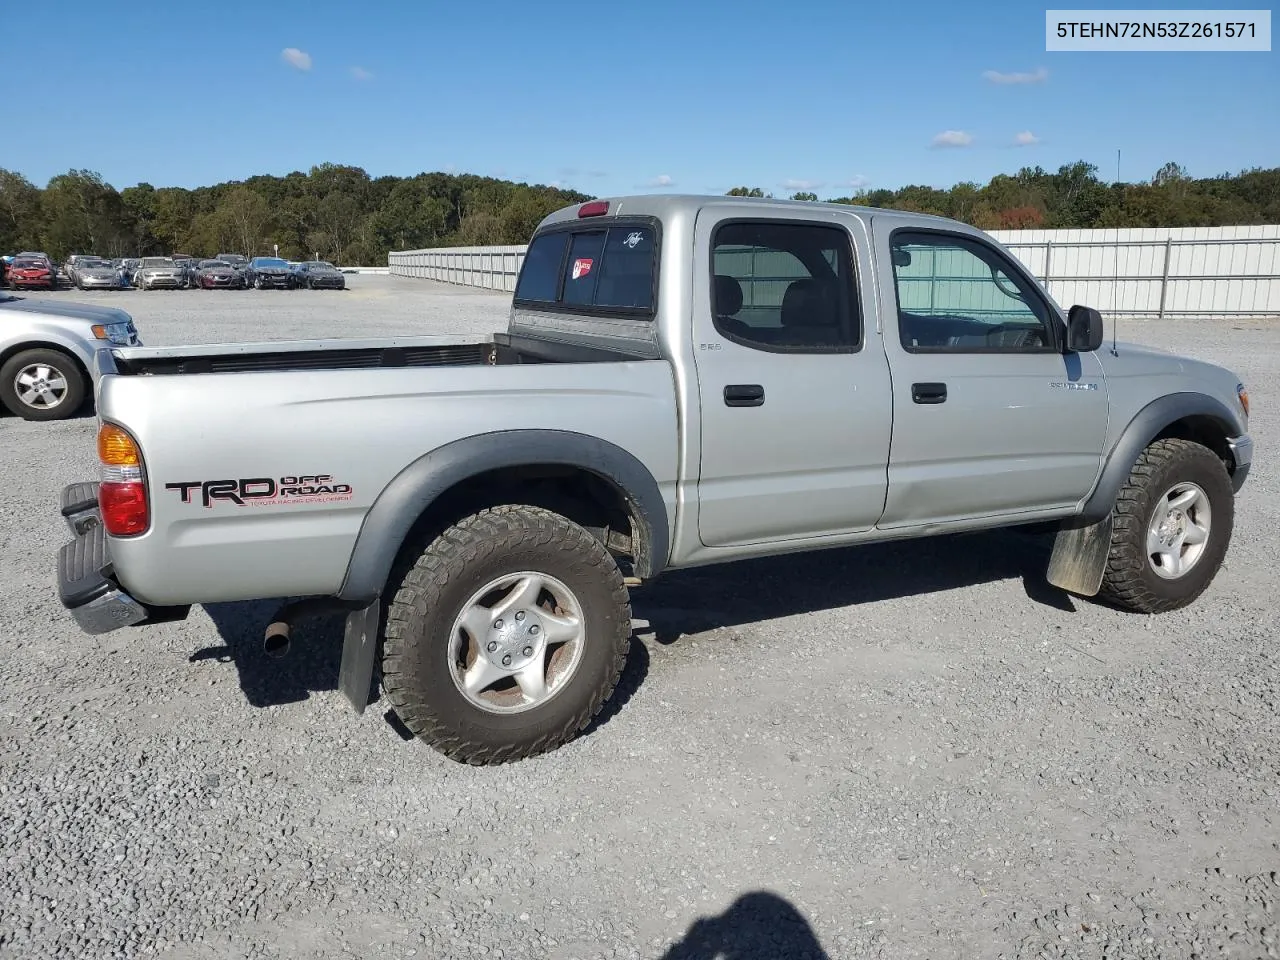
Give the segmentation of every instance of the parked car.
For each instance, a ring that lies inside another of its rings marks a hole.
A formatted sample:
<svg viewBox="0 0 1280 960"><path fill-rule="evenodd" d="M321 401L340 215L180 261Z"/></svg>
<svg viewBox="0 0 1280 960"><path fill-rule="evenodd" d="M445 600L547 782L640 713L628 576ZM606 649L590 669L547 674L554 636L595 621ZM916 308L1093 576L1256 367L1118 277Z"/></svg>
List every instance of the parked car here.
<svg viewBox="0 0 1280 960"><path fill-rule="evenodd" d="M227 263L235 269L238 273L242 273L248 265L249 258L243 255L231 253L218 253L214 259Z"/></svg>
<svg viewBox="0 0 1280 960"><path fill-rule="evenodd" d="M36 288L55 289L57 284L55 270L51 262L43 256L20 254L11 262L9 272L9 286L15 290Z"/></svg>
<svg viewBox="0 0 1280 960"><path fill-rule="evenodd" d="M331 264L323 261L307 261L298 264L293 271L293 282L295 287L305 287L309 289L345 289L345 276Z"/></svg>
<svg viewBox="0 0 1280 960"><path fill-rule="evenodd" d="M0 406L28 420L57 420L73 416L93 394L94 354L104 346L140 346L136 325L128 314L111 308L0 295Z"/></svg>
<svg viewBox="0 0 1280 960"><path fill-rule="evenodd" d="M73 282L79 290L97 289L120 289L122 285L119 269L108 260L97 258L82 257L76 262Z"/></svg>
<svg viewBox="0 0 1280 960"><path fill-rule="evenodd" d="M133 277L140 265L141 261L135 258L120 258L112 261L118 272L122 288L132 286Z"/></svg>
<svg viewBox="0 0 1280 960"><path fill-rule="evenodd" d="M140 290L146 291L158 288L181 289L187 285L186 271L183 266L170 258L154 257L147 257L142 259L133 281L134 285Z"/></svg>
<svg viewBox="0 0 1280 960"><path fill-rule="evenodd" d="M70 282L75 284L76 276L76 266L81 260L90 259L98 259L95 255L73 254L67 257L62 266Z"/></svg>
<svg viewBox="0 0 1280 960"><path fill-rule="evenodd" d="M1148 614L1192 604L1220 569L1232 535L1235 498L1252 466L1248 395L1235 373L1212 364L1120 342L1103 351L1103 318L1085 305L1063 311L1024 265L988 235L959 221L879 208L720 197L645 196L591 201L552 213L535 230L517 281L507 330L486 339L433 337L104 350L99 390L101 486L70 485L61 504L74 535L58 559L60 600L87 633L179 618L195 603L302 596L277 610L266 633L269 652L283 652L296 619L339 612L348 617L338 685L357 710L366 708L376 663L388 704L409 731L454 759L482 765L524 758L561 746L585 727L613 692L627 658L632 626L629 592L671 569L821 548L1036 523L1057 531L1046 578L1058 587Z"/></svg>
<svg viewBox="0 0 1280 960"><path fill-rule="evenodd" d="M208 259L199 262L194 278L194 285L200 289L229 288L243 289L244 285L243 277L231 265L216 259Z"/></svg>
<svg viewBox="0 0 1280 960"><path fill-rule="evenodd" d="M247 264L244 274L245 284L259 290L268 288L287 289L292 286L292 277L287 263L284 259L271 257L255 257Z"/></svg>
<svg viewBox="0 0 1280 960"><path fill-rule="evenodd" d="M198 270L200 260L188 254L173 254L169 256L182 270L184 282L184 288L195 288L195 275Z"/></svg>

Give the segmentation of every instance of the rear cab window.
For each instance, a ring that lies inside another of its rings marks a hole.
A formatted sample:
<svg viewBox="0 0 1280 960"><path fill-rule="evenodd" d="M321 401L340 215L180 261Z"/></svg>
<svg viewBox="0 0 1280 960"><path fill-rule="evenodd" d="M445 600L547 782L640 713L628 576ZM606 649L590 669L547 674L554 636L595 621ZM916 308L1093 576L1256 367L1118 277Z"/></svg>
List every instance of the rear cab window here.
<svg viewBox="0 0 1280 960"><path fill-rule="evenodd" d="M617 315L638 318L651 318L656 310L658 231L654 220L619 220L606 223L598 221L557 224L532 238L514 292L514 304L527 308L574 313Z"/></svg>

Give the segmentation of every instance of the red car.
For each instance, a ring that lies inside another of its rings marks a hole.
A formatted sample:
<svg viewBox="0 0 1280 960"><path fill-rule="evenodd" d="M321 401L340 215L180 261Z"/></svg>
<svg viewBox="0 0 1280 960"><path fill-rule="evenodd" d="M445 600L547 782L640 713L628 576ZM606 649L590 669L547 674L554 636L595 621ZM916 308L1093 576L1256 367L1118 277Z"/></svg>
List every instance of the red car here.
<svg viewBox="0 0 1280 960"><path fill-rule="evenodd" d="M38 287L49 289L54 289L56 284L55 273L52 265L48 260L18 257L10 263L8 279L11 286L15 289Z"/></svg>

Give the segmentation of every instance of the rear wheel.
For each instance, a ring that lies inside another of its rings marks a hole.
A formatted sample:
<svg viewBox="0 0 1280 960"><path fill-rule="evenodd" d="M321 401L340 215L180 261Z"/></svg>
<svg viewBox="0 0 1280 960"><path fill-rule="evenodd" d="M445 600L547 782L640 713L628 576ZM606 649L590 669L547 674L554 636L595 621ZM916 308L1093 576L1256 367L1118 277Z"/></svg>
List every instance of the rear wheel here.
<svg viewBox="0 0 1280 960"><path fill-rule="evenodd" d="M1234 496L1229 476L1221 460L1210 449L1188 440L1165 439L1154 442L1142 452L1119 494L1112 515L1113 530L1109 556L1099 597L1125 609L1147 613L1167 612L1190 604L1206 589L1222 563L1230 541L1234 518Z"/></svg>
<svg viewBox="0 0 1280 960"><path fill-rule="evenodd" d="M415 735L450 758L472 764L494 764L526 758L555 749L575 737L599 711L616 686L628 653L631 632L629 596L617 564L598 540L577 524L545 509L528 506L503 506L482 511L457 523L428 544L399 577L388 611L382 658L382 685L398 716Z"/></svg>
<svg viewBox="0 0 1280 960"><path fill-rule="evenodd" d="M33 349L20 352L9 359L0 369L0 402L13 413L27 420L40 421L63 419L73 416L83 403L86 393L86 382L75 362L66 354L50 349Z"/></svg>

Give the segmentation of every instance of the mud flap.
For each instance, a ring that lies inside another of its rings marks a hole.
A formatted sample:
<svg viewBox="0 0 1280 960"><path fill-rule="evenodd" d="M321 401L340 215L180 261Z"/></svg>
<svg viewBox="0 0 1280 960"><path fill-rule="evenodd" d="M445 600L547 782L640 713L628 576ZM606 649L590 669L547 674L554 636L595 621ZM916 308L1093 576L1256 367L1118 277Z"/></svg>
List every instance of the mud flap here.
<svg viewBox="0 0 1280 960"><path fill-rule="evenodd" d="M1108 559L1112 533L1112 520L1109 512L1101 521L1087 526L1060 529L1057 533L1046 576L1049 583L1071 593L1081 596L1095 596L1099 591Z"/></svg>
<svg viewBox="0 0 1280 960"><path fill-rule="evenodd" d="M358 714L362 714L369 703L374 669L378 647L378 632L380 624L382 603L380 597L364 607L350 612L346 619L339 680L339 689Z"/></svg>

